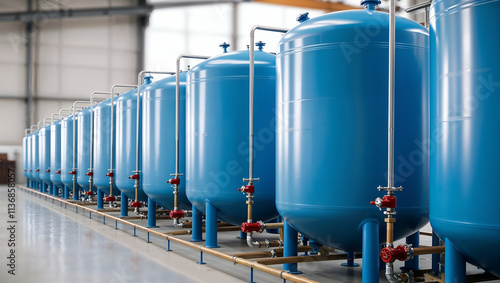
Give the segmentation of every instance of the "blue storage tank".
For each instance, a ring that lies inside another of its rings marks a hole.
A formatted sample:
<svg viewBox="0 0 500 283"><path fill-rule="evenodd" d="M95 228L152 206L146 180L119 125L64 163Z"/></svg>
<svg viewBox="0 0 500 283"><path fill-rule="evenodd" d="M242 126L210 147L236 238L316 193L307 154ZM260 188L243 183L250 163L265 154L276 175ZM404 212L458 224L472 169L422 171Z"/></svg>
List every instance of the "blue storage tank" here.
<svg viewBox="0 0 500 283"><path fill-rule="evenodd" d="M23 143L23 175L28 178L28 162L29 158L28 153L28 146L29 134L28 134L23 137L22 145Z"/></svg>
<svg viewBox="0 0 500 283"><path fill-rule="evenodd" d="M77 180L78 184L86 191L90 190L89 189L89 176L84 174L89 173L90 163L90 152L91 130L90 118L91 108L87 107L81 111L77 114L77 134L78 138L77 149L77 167L76 165Z"/></svg>
<svg viewBox="0 0 500 283"><path fill-rule="evenodd" d="M39 139L40 161L39 159L40 165L40 170L39 175L41 180L44 184L48 186L52 186L52 183L50 179L50 159L51 155L50 136L51 135L50 130L51 125L48 125L39 130Z"/></svg>
<svg viewBox="0 0 500 283"><path fill-rule="evenodd" d="M32 150L32 177L36 184L36 185L35 189L39 189L39 184L40 180L39 173L40 169L39 164L39 135L39 131L36 132L32 134L32 142L31 146Z"/></svg>
<svg viewBox="0 0 500 283"><path fill-rule="evenodd" d="M61 122L61 180L66 187L71 191L73 190L73 175L69 173L73 171L73 132L73 115L63 118ZM80 189L77 182L75 186L75 192L77 196ZM78 141L78 132L76 128L75 135L76 140L75 144L77 147ZM75 125L77 127L76 122Z"/></svg>
<svg viewBox="0 0 500 283"><path fill-rule="evenodd" d="M352 252L362 251L362 233L358 229L365 219L376 219L381 225L379 240L386 240L384 214L368 203L383 194L377 191L377 185L387 185L388 40L389 14L373 10L373 3L368 3L366 10L335 12L305 21L289 31L280 41L277 57L277 180L276 205L281 216L297 231L321 244ZM404 186L404 192L397 192L398 203L394 238L399 239L415 232L428 222L428 157L424 149L429 136L428 105L428 31L418 23L396 16L395 155L395 186Z"/></svg>
<svg viewBox="0 0 500 283"><path fill-rule="evenodd" d="M107 99L93 107L94 115L94 137L93 164L94 162L93 174L94 184L98 190L107 195L110 193L110 177L105 175L109 173L110 165L110 147L111 115L111 99ZM116 181L113 188L113 195L118 196L119 192L116 188ZM116 101L114 101L113 107L116 108ZM113 158L115 158L117 154L113 154ZM116 127L114 127L114 131L116 132ZM114 133L113 137L117 136ZM112 122L115 123L116 119Z"/></svg>
<svg viewBox="0 0 500 283"><path fill-rule="evenodd" d="M187 75L186 126L186 193L188 198L198 210L205 211L207 202L217 210L217 218L237 226L247 220L246 195L238 191L240 187L247 184L242 178L248 178L248 156L249 146L248 142L249 70L249 50L225 53L211 58L195 66ZM273 219L278 215L275 206L275 86L276 71L274 55L265 52L260 49L255 51L255 117L254 121L255 143L254 177L261 180L255 184L253 219L265 221Z"/></svg>
<svg viewBox="0 0 500 283"><path fill-rule="evenodd" d="M150 197L153 201L162 207L168 209L174 209L174 198L172 186L165 182L171 178L170 174L175 173L175 114L176 76L171 76L166 78L152 83L141 89L142 95L142 170L141 168L142 187L146 195ZM180 156L180 172L183 173L185 168L185 89L186 73L180 73ZM178 197L179 205L179 209L190 209L191 205L186 196L183 176L180 176L181 180Z"/></svg>
<svg viewBox="0 0 500 283"><path fill-rule="evenodd" d="M56 120L51 126L51 139L50 143L51 149L51 163L50 180L57 188L62 189L64 185L61 180L61 120Z"/></svg>
<svg viewBox="0 0 500 283"><path fill-rule="evenodd" d="M498 258L500 250L500 206L498 205L500 176L498 169L500 165L500 126L500 101L498 95L500 91L500 38L498 34L500 1L496 0L490 1L436 0L432 3L430 14L431 82L431 133L430 220L433 228L442 240L446 241L446 254L454 248L464 255L466 260L500 277L500 264ZM452 277L448 270L445 277L461 282ZM447 256L446 263L452 265L452 259Z"/></svg>
<svg viewBox="0 0 500 283"><path fill-rule="evenodd" d="M27 175L29 187L32 187L33 185L33 155L32 151L33 133L29 133L31 134L27 135Z"/></svg>
<svg viewBox="0 0 500 283"><path fill-rule="evenodd" d="M116 175L116 185L120 191L124 193L130 199L135 200L135 180L129 178L136 169L136 159L137 107L137 89L134 89L119 96L116 100ZM139 185L138 196L138 201L147 201L147 197L142 188L142 185ZM142 156L141 152L142 147L140 142L139 153L139 168L141 171ZM152 159L157 159L158 155L152 155ZM142 126L140 126L139 133L142 134ZM150 83L150 79L146 79L146 83ZM142 125L142 119L140 119L140 125ZM140 184L143 181L139 179Z"/></svg>

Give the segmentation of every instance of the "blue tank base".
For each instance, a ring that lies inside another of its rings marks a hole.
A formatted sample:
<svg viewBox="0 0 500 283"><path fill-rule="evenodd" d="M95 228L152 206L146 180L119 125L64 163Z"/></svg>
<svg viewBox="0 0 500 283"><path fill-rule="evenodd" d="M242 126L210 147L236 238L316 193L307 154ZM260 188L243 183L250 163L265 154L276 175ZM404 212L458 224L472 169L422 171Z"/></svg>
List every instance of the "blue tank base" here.
<svg viewBox="0 0 500 283"><path fill-rule="evenodd" d="M401 270L406 271L414 270L419 270L419 256L414 256L413 260L407 261L406 260L405 265L400 268ZM419 247L420 234L419 230L413 234L407 237L406 240L406 244L408 244L412 246L413 247Z"/></svg>
<svg viewBox="0 0 500 283"><path fill-rule="evenodd" d="M47 192L47 189L45 183L41 182L40 191L40 192L45 193Z"/></svg>
<svg viewBox="0 0 500 283"><path fill-rule="evenodd" d="M59 195L59 189L54 183L53 188L53 196L58 197Z"/></svg>
<svg viewBox="0 0 500 283"><path fill-rule="evenodd" d="M348 267L359 267L359 264L354 262L355 254L354 252L347 252L347 261L345 263L341 263L341 266Z"/></svg>
<svg viewBox="0 0 500 283"><path fill-rule="evenodd" d="M63 191L63 199L68 199L69 197L69 190L67 186L64 186Z"/></svg>
<svg viewBox="0 0 500 283"><path fill-rule="evenodd" d="M206 204L206 239L205 246L211 248L219 248L218 244L217 243L217 209L211 203L207 201Z"/></svg>
<svg viewBox="0 0 500 283"><path fill-rule="evenodd" d="M102 191L98 189L97 190L97 209L100 210L98 209L103 209L103 201L104 195Z"/></svg>
<svg viewBox="0 0 500 283"><path fill-rule="evenodd" d="M439 264L440 260L440 254L432 254L432 270L434 273L435 274L439 274L440 272ZM436 233L433 230L432 235L432 246L436 246L440 245L440 240Z"/></svg>
<svg viewBox="0 0 500 283"><path fill-rule="evenodd" d="M465 258L454 246L446 237L445 242L445 272L444 270L445 276L445 283L466 283L466 262Z"/></svg>
<svg viewBox="0 0 500 283"><path fill-rule="evenodd" d="M148 199L148 214L147 216L148 220L147 224L147 228L156 228L160 227L156 225L156 204L149 196Z"/></svg>
<svg viewBox="0 0 500 283"><path fill-rule="evenodd" d="M298 232L293 229L285 220L284 223L284 233L283 231L284 244L283 257L289 257L298 255L297 242ZM299 274L303 273L298 269L298 263L288 263L283 265L283 270L288 272L292 274Z"/></svg>
<svg viewBox="0 0 500 283"><path fill-rule="evenodd" d="M379 224L376 220L372 219L366 219L362 224L362 244L362 255L363 253L362 262L362 282L365 283L379 282L379 259L380 261L379 252Z"/></svg>
<svg viewBox="0 0 500 283"><path fill-rule="evenodd" d="M246 239L247 234L241 231L240 232L239 236L235 237L237 238L240 239Z"/></svg>
<svg viewBox="0 0 500 283"><path fill-rule="evenodd" d="M192 206L192 235L191 242L199 242L203 241L202 236L202 214L193 204Z"/></svg>
<svg viewBox="0 0 500 283"><path fill-rule="evenodd" d="M121 194L120 213L120 217L127 217L128 215L128 198L122 191ZM148 215L148 224L149 222L149 213Z"/></svg>
<svg viewBox="0 0 500 283"><path fill-rule="evenodd" d="M79 200L79 188L75 185L73 185L73 200Z"/></svg>

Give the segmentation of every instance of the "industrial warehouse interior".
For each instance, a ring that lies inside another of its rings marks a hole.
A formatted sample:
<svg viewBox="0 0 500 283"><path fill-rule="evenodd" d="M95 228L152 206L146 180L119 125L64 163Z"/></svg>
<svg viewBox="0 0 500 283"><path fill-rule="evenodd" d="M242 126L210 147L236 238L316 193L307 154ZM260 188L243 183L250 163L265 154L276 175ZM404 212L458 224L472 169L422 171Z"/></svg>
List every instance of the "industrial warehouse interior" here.
<svg viewBox="0 0 500 283"><path fill-rule="evenodd" d="M189 0L0 0L0 282L282 282L441 283L500 282L500 190L496 187L500 180L500 70L500 0Z"/></svg>

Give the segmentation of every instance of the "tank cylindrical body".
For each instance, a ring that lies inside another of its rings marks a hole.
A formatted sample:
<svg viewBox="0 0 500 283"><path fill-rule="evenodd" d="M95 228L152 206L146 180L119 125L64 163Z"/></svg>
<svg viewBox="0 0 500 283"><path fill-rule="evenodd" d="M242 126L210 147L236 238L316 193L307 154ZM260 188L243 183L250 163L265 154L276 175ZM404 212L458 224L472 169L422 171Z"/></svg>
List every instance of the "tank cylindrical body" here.
<svg viewBox="0 0 500 283"><path fill-rule="evenodd" d="M39 155L39 130L32 135L32 142L31 146L32 150L31 155L32 153L32 176L35 181L40 181L40 177L39 170L40 172Z"/></svg>
<svg viewBox="0 0 500 283"><path fill-rule="evenodd" d="M94 109L94 139L93 162L94 166L93 171L94 185L106 195L110 194L110 177L106 176L110 171L110 160L111 156L110 152L111 146L110 142L111 140L111 99L107 99L93 107ZM112 195L116 195L119 193L117 189ZM116 187L116 181L114 184L113 191ZM113 107L117 104L115 100ZM114 127L114 132L116 132L116 127ZM117 154L113 154L114 159ZM115 118L113 123L115 123ZM115 137L114 133L113 137ZM114 149L116 149L115 145Z"/></svg>
<svg viewBox="0 0 500 283"><path fill-rule="evenodd" d="M207 60L194 67L187 75L186 128L186 154L187 198L201 211L205 211L206 201L217 209L218 218L234 225L247 221L246 196L237 190L246 183L242 178L248 178L249 128L249 50L225 53ZM261 178L255 185L253 219L265 221L273 219L278 215L275 206L275 79L275 56L260 50L255 50L254 132L255 136L254 178Z"/></svg>
<svg viewBox="0 0 500 283"><path fill-rule="evenodd" d="M387 172L388 54L389 14L368 9L364 11L346 11L327 14L304 22L291 30L280 40L277 58L277 208L288 224L307 237L325 245L353 252L362 250L362 231L358 229L367 218L375 219L384 227L384 214L368 203L385 193L377 191L377 186L387 186ZM395 186L404 186L404 191L395 193L398 199L395 232L396 240L409 235L428 223L428 157L424 147L428 137L428 31L417 23L397 16L396 20L395 151ZM386 240L385 228L380 233L380 241Z"/></svg>
<svg viewBox="0 0 500 283"><path fill-rule="evenodd" d="M50 181L54 184L59 188L63 188L64 185L61 180L61 176L60 172L58 173L61 169L61 120L56 120L51 126L51 133L50 131L51 139L50 144L51 148Z"/></svg>
<svg viewBox="0 0 500 283"><path fill-rule="evenodd" d="M129 178L136 169L136 148L137 114L137 89L134 89L119 96L116 100L116 185L120 191L124 193L130 199L135 200L135 180ZM147 197L143 190L141 185L139 185L138 198L139 201L147 201ZM141 167L142 154L139 151L139 166ZM151 159L158 159L158 155L152 155ZM140 124L140 134L142 134ZM141 143L139 148L141 151ZM141 179L138 180L141 184Z"/></svg>
<svg viewBox="0 0 500 283"><path fill-rule="evenodd" d="M74 144L73 141L73 126L77 127L76 120L75 116L75 124L74 126L73 115L63 118L61 122L61 180L63 184L73 190L73 175L69 173L73 171L73 155L74 151L73 149L73 145L77 146L78 142L77 129L75 129L76 139ZM77 188L78 188L78 184L76 184Z"/></svg>
<svg viewBox="0 0 500 283"><path fill-rule="evenodd" d="M77 177L77 181L80 186L86 190L88 190L89 186L89 176L85 175L89 170L90 166L90 145L91 133L90 116L91 110L89 106L81 111L77 115L77 129L78 133L77 154L77 171L76 169Z"/></svg>
<svg viewBox="0 0 500 283"><path fill-rule="evenodd" d="M442 240L448 239L458 251L464 255L466 260L500 277L500 266L497 255L500 251L500 206L496 203L500 197L498 168L500 168L500 126L500 101L498 97L500 90L500 39L497 28L500 24L500 0L488 1L437 0L432 3L430 14L431 84L431 131L430 220L433 228Z"/></svg>
<svg viewBox="0 0 500 283"><path fill-rule="evenodd" d="M40 165L40 169L39 174L41 181L48 185L52 185L50 178L50 159L51 155L50 136L51 135L50 130L51 125L48 125L39 130L39 141L40 159L39 161Z"/></svg>
<svg viewBox="0 0 500 283"><path fill-rule="evenodd" d="M30 133L27 137L27 152L26 150L27 156L27 178L30 180L34 179L33 178L33 154L32 147L33 137L33 133Z"/></svg>
<svg viewBox="0 0 500 283"><path fill-rule="evenodd" d="M172 186L165 182L171 178L170 174L175 173L175 112L176 76L171 76L164 79L157 81L145 86L142 92L142 167L142 187L144 191L154 202L167 209L174 209L174 198ZM180 173L185 173L185 89L186 73L180 73L180 156ZM191 205L186 196L185 189L186 184L183 176L180 176L181 182L179 186L179 193L178 197L179 205L179 209L190 209Z"/></svg>
<svg viewBox="0 0 500 283"><path fill-rule="evenodd" d="M28 145L29 135L27 135L23 137L22 145L23 143L23 175L26 177L28 177Z"/></svg>

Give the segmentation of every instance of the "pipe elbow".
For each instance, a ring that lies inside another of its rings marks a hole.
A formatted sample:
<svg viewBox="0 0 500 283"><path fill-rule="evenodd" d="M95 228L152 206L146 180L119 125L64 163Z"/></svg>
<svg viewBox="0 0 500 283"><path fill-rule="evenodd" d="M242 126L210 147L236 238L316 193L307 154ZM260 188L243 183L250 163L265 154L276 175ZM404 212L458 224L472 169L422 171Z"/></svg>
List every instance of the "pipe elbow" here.
<svg viewBox="0 0 500 283"><path fill-rule="evenodd" d="M252 236L250 232L248 235L247 233L247 245L251 248L260 248L261 246L259 241L254 241Z"/></svg>

